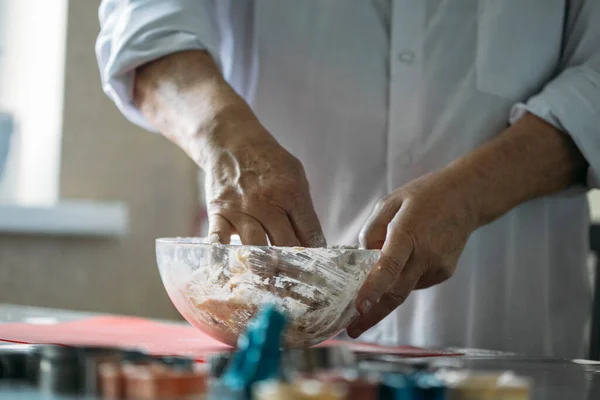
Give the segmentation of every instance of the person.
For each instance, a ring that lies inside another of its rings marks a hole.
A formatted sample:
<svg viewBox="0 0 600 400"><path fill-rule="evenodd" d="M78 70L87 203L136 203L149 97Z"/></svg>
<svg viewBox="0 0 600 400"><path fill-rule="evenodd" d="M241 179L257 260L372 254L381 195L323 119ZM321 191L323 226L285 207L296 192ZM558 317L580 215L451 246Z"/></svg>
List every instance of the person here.
<svg viewBox="0 0 600 400"><path fill-rule="evenodd" d="M307 0L104 0L99 11L101 27L96 49L104 90L128 119L150 131L158 131L182 148L205 172L209 231L225 242L236 232L245 244L288 246L318 246L355 243L381 250L381 255L357 297L358 318L347 327L349 336L376 343L485 348L556 357L583 357L592 296L586 271L589 216L586 191L595 186L600 167L600 2L589 0L556 1L528 0L515 1Z"/></svg>

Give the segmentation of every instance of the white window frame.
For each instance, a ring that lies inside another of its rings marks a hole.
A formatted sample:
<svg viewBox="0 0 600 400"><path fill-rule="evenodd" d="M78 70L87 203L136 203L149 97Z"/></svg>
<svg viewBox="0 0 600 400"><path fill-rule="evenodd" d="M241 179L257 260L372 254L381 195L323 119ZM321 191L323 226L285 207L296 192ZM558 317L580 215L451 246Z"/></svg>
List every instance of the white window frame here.
<svg viewBox="0 0 600 400"><path fill-rule="evenodd" d="M68 0L0 0L0 111L12 114L15 119L11 147L0 189L0 234L52 235L121 237L128 234L129 226L128 210L125 203L60 199L60 173L62 140L66 46L67 42Z"/></svg>
<svg viewBox="0 0 600 400"><path fill-rule="evenodd" d="M29 205L48 205L56 203L59 198L61 145L67 25L68 0L0 0L2 49L0 56L0 109L12 113L15 118L15 130L3 182L3 201Z"/></svg>

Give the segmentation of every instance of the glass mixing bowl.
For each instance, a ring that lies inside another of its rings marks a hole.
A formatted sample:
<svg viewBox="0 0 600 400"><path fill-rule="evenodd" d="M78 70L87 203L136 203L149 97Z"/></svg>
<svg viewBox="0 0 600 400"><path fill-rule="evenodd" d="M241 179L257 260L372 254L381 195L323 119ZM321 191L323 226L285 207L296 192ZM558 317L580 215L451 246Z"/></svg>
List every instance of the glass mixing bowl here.
<svg viewBox="0 0 600 400"><path fill-rule="evenodd" d="M164 238L156 240L157 263L163 283L174 305L187 321L210 336L228 345L235 346L240 335L257 312L266 304L274 304L288 316L288 325L285 337L285 345L289 347L303 347L317 344L336 335L345 329L356 313L355 299L371 268L379 256L379 251L348 248L305 248L244 246L208 244L201 238Z"/></svg>

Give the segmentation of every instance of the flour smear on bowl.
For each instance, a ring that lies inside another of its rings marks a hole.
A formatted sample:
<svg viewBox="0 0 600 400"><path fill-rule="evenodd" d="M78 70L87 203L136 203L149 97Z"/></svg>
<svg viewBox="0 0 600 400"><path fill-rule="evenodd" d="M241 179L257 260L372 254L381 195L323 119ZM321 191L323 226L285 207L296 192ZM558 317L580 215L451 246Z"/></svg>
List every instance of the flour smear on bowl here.
<svg viewBox="0 0 600 400"><path fill-rule="evenodd" d="M185 318L202 330L221 341L233 345L260 308L266 304L274 304L288 316L289 321L285 341L286 346L298 347L314 345L335 335L345 328L356 313L354 301L357 293L378 256L378 252L349 249L256 247L250 246L229 246L214 244L204 247L204 251L190 251L184 247L181 251L169 254L170 259L161 261L170 264L168 277L161 271L166 288L174 303Z"/></svg>

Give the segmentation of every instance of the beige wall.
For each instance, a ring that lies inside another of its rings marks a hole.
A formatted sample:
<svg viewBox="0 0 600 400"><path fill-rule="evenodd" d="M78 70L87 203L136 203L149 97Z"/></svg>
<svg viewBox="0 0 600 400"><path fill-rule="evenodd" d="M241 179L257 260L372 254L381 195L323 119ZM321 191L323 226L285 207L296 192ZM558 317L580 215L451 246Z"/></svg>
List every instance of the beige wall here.
<svg viewBox="0 0 600 400"><path fill-rule="evenodd" d="M164 291L155 264L153 239L158 236L184 236L192 233L193 218L197 209L196 168L181 151L159 136L144 132L126 121L101 91L93 48L98 29L97 16L98 1L69 1L62 155L61 184L60 190L62 198L84 198L127 202L130 212L130 235L123 239L99 239L16 236L0 236L0 302L112 312L157 317L178 317Z"/></svg>
<svg viewBox="0 0 600 400"><path fill-rule="evenodd" d="M588 196L590 201L590 209L592 217L595 222L600 223L600 190L595 190L590 192Z"/></svg>

